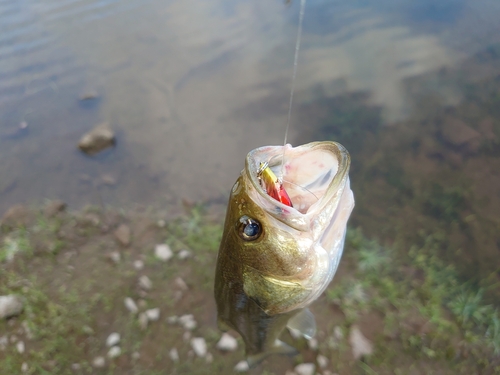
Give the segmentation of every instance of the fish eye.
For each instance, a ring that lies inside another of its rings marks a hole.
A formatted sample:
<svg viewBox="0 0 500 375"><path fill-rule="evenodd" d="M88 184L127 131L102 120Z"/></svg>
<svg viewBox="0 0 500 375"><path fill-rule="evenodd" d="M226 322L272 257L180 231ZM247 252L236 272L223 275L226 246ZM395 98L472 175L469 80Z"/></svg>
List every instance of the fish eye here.
<svg viewBox="0 0 500 375"><path fill-rule="evenodd" d="M262 232L262 228L260 222L245 215L239 219L240 224L239 227L239 235L243 240L247 241L251 241L255 240L260 237Z"/></svg>

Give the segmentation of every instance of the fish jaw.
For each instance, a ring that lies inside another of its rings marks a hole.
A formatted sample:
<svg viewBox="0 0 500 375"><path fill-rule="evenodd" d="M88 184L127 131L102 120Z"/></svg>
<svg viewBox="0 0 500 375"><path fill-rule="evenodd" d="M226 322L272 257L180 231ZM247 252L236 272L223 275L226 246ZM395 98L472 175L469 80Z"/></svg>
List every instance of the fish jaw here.
<svg viewBox="0 0 500 375"><path fill-rule="evenodd" d="M292 208L269 196L259 183L257 172L261 162L279 161L283 154L283 146L269 146L253 150L247 156L245 168L233 187L228 204L223 234L218 255L214 290L218 313L218 320L221 326L235 329L244 339L249 363L261 360L269 353L293 353L287 346L280 344L279 338L286 325L321 294L334 276L342 253L347 221L354 204L353 194L349 186L348 171L350 162L348 153L342 146L334 142L316 142L294 148L286 145L283 183L294 204ZM243 241L239 229L243 216L261 224L262 234L253 241ZM276 163L271 165L276 175L281 165ZM304 332L310 337L314 331L305 326Z"/></svg>

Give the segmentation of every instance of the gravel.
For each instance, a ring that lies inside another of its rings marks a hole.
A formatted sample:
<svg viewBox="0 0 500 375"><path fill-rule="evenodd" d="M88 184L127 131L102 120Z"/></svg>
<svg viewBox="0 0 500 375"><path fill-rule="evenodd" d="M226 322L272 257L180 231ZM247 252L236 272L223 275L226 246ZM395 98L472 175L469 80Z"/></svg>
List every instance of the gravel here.
<svg viewBox="0 0 500 375"><path fill-rule="evenodd" d="M120 334L115 332L109 335L106 341L106 346L111 347L117 345L120 341Z"/></svg>
<svg viewBox="0 0 500 375"><path fill-rule="evenodd" d="M207 354L207 347L205 339L202 337L196 337L191 339L191 346L198 357L205 357Z"/></svg>
<svg viewBox="0 0 500 375"><path fill-rule="evenodd" d="M139 309L138 308L135 302L132 298L128 297L124 300L125 307L130 311L130 312L134 314L138 312Z"/></svg>
<svg viewBox="0 0 500 375"><path fill-rule="evenodd" d="M146 290L150 290L152 287L152 283L148 276L144 275L139 278L139 285L142 289Z"/></svg>
<svg viewBox="0 0 500 375"><path fill-rule="evenodd" d="M24 305L23 299L20 296L11 294L13 295L0 296L0 319L4 319L19 315L23 311Z"/></svg>
<svg viewBox="0 0 500 375"><path fill-rule="evenodd" d="M169 246L166 244L157 244L155 248L155 256L159 259L163 261L167 261L173 257L173 253Z"/></svg>
<svg viewBox="0 0 500 375"><path fill-rule="evenodd" d="M108 358L112 359L115 358L119 357L121 354L121 348L117 346L114 346L110 348L107 354Z"/></svg>
<svg viewBox="0 0 500 375"><path fill-rule="evenodd" d="M372 355L373 351L373 345L362 333L356 325L353 325L351 328L349 338L349 342L352 348L352 352L354 359L358 360L364 356Z"/></svg>
<svg viewBox="0 0 500 375"><path fill-rule="evenodd" d="M106 363L105 357L99 356L95 358L94 358L92 362L92 366L96 368L101 368L105 367Z"/></svg>
<svg viewBox="0 0 500 375"><path fill-rule="evenodd" d="M315 365L312 363L304 363L297 365L294 369L297 375L314 375L315 373Z"/></svg>
<svg viewBox="0 0 500 375"><path fill-rule="evenodd" d="M221 350L222 351L234 351L237 349L238 345L237 340L232 336L226 333L224 333L219 341L216 345L217 349Z"/></svg>
<svg viewBox="0 0 500 375"><path fill-rule="evenodd" d="M158 308L154 308L145 311L145 315L146 315L149 321L158 321L160 317L160 309Z"/></svg>
<svg viewBox="0 0 500 375"><path fill-rule="evenodd" d="M236 372L246 372L249 370L249 366L246 360L242 360L235 365L234 370Z"/></svg>

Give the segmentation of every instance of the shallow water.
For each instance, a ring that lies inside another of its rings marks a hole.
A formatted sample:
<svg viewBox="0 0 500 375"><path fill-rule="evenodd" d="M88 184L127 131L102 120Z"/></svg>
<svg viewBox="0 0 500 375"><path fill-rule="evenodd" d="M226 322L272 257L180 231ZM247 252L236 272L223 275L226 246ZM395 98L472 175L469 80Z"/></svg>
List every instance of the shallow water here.
<svg viewBox="0 0 500 375"><path fill-rule="evenodd" d="M74 209L86 204L109 204L126 208L141 204L166 213L184 200L225 203L229 189L243 166L246 153L257 146L283 143L291 80L299 4L265 0L246 1L142 0L0 0L0 212L17 203L37 204L48 198L64 199ZM351 223L363 225L372 235L395 237L393 220L411 218L401 230L410 232L422 224L447 222L443 233L456 233L455 243L486 254L474 258L476 275L484 271L499 251L495 233L498 225L498 153L500 80L500 3L491 0L403 1L307 1L289 140L294 145L312 140L333 139L344 142L353 155L352 180L358 203ZM109 122L117 134L117 146L95 157L86 157L75 148L79 137L103 120ZM483 120L491 123L482 134L486 149L472 151L443 140L443 124L451 117L476 130ZM463 225L472 225L475 216L482 220L463 238ZM81 102L80 95L95 91L98 98ZM18 129L23 120L28 124L27 130Z"/></svg>

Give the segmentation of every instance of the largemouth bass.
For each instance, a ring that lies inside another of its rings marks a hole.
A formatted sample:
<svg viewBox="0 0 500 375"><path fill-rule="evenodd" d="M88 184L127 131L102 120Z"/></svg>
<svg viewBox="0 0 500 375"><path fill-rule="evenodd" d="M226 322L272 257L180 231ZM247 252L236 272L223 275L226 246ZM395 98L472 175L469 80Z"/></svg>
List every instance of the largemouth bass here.
<svg viewBox="0 0 500 375"><path fill-rule="evenodd" d="M298 330L306 338L314 337L316 329L314 317L307 308L326 288L336 272L343 250L347 221L354 206L354 200L349 181L350 156L343 146L335 142L314 142L297 147L285 146L268 146L254 149L247 155L245 168L231 190L226 216L224 230L219 250L215 278L215 298L217 306L219 327L223 330L234 329L242 336L246 347L247 361L251 367L272 353L297 354L295 349L278 339L286 326Z"/></svg>

